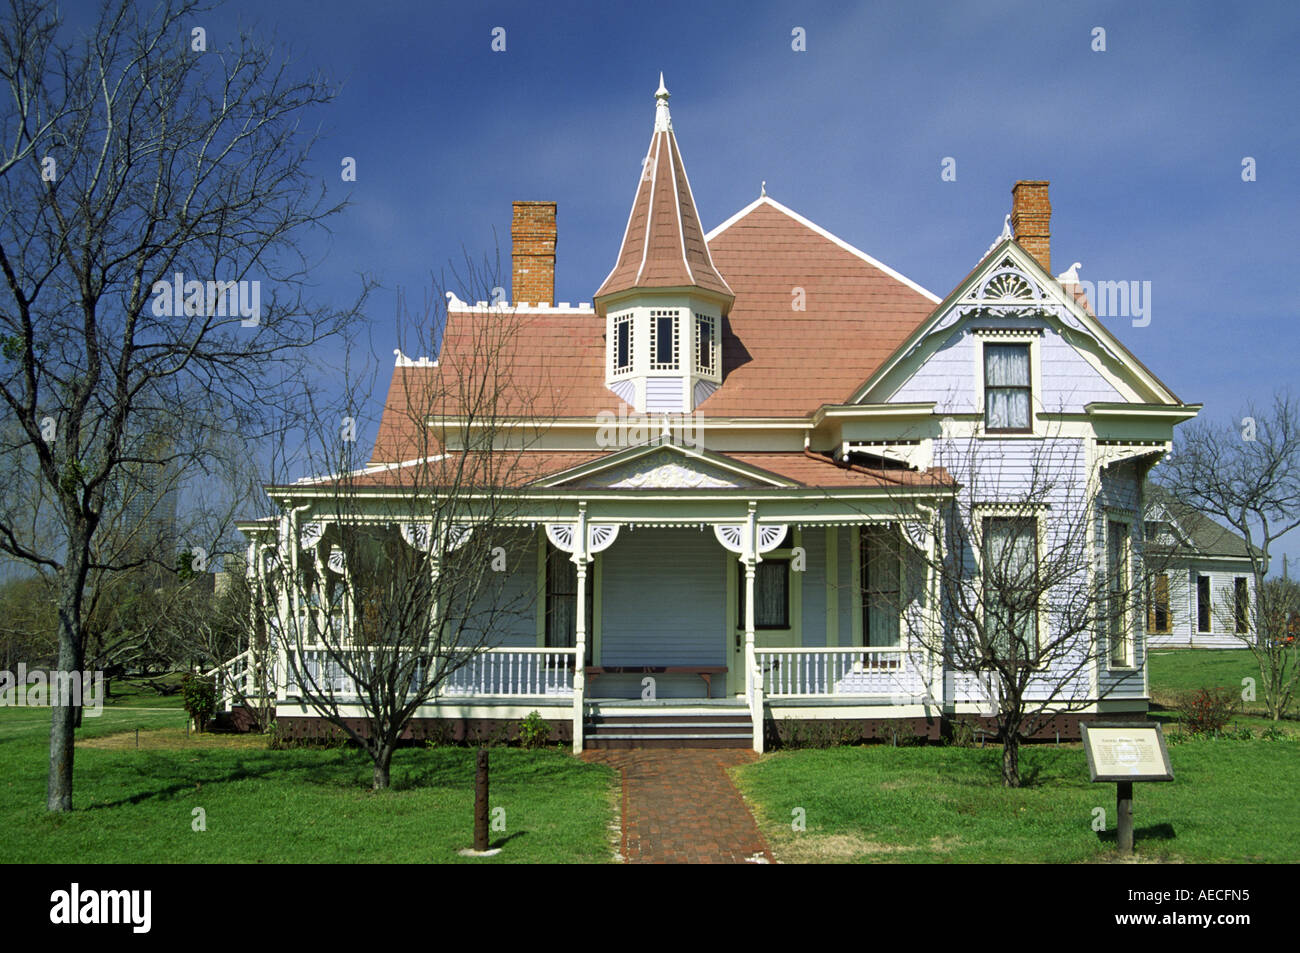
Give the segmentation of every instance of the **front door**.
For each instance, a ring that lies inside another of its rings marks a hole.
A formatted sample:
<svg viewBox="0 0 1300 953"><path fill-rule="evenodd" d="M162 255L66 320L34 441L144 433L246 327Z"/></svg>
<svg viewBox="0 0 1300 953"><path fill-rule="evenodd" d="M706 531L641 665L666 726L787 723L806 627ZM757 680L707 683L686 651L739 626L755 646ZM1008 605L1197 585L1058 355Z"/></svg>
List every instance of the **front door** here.
<svg viewBox="0 0 1300 953"><path fill-rule="evenodd" d="M755 570L755 649L796 646L798 643L793 612L791 559L788 551L779 549L765 555ZM732 637L727 689L733 694L743 694L745 689L745 601L746 589L744 568L738 566L735 572L736 582L730 602L735 610L730 620Z"/></svg>
<svg viewBox="0 0 1300 953"><path fill-rule="evenodd" d="M573 648L576 644L577 590L577 568L568 555L547 542L545 609L545 646L551 647ZM594 573L589 569L586 590L586 665L592 664L594 636L593 629L594 614L593 609Z"/></svg>

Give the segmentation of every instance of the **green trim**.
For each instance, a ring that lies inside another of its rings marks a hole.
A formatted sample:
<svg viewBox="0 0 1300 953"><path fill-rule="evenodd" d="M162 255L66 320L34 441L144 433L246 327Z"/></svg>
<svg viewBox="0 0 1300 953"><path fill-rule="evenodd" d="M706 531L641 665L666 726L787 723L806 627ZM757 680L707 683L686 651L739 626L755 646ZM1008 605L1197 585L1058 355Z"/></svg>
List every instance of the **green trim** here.
<svg viewBox="0 0 1300 953"><path fill-rule="evenodd" d="M546 574L546 562L547 540L544 526L538 525L537 530L537 557L536 572L537 594L535 604L537 608L536 615L536 647L541 648L545 647L545 618L547 609Z"/></svg>
<svg viewBox="0 0 1300 953"><path fill-rule="evenodd" d="M825 561L826 645L830 648L839 647L839 592L838 585L839 563L839 542L837 526L826 526L825 532L826 557Z"/></svg>
<svg viewBox="0 0 1300 953"><path fill-rule="evenodd" d="M724 549L721 556L723 562L722 569L724 577L725 605L723 617L723 657L728 663L727 695L739 695L744 693L743 644L741 653L737 653L734 644L736 633L730 621L736 617L738 603L736 591L737 582L736 577L739 561L733 553ZM737 665L737 658L742 662Z"/></svg>
<svg viewBox="0 0 1300 953"><path fill-rule="evenodd" d="M861 584L862 575L861 562L861 538L862 526L858 525L852 537L848 540L850 552L851 564L850 592L851 606L852 646L859 647L864 645L864 634L862 630L862 622L863 604Z"/></svg>
<svg viewBox="0 0 1300 953"><path fill-rule="evenodd" d="M602 664L601 649L602 651L603 563L601 554L596 554L593 558L589 582L593 587L593 609L592 632L588 633L592 641L591 648L593 665L598 666Z"/></svg>

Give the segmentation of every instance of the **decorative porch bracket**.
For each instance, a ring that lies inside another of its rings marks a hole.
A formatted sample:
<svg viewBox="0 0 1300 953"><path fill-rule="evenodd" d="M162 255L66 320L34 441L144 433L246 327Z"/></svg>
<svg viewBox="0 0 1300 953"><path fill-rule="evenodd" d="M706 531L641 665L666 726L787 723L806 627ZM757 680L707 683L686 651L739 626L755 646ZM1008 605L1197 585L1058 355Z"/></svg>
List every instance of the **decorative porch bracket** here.
<svg viewBox="0 0 1300 953"><path fill-rule="evenodd" d="M402 537L412 547L426 553L431 553L433 544L434 530L432 522L407 522L398 524ZM447 529L442 545L442 554L453 552L462 547L468 540L473 530L472 524L452 524Z"/></svg>

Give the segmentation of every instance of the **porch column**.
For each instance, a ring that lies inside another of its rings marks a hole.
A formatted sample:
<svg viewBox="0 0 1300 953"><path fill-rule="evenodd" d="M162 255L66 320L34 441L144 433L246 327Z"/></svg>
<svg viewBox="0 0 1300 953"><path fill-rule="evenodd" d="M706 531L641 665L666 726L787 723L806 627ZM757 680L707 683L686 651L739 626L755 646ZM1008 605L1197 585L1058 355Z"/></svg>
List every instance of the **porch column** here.
<svg viewBox="0 0 1300 953"><path fill-rule="evenodd" d="M585 553L575 553L574 558L577 574L576 599L577 607L575 621L575 643L576 655L574 665L573 688L574 709L573 720L573 747L575 754L583 750L583 735L585 680L586 618L586 598L588 558Z"/></svg>
<svg viewBox="0 0 1300 953"><path fill-rule="evenodd" d="M747 554L742 560L745 573L745 681L747 697L751 697L754 690L753 675L755 668L755 592L756 560L754 556Z"/></svg>
<svg viewBox="0 0 1300 953"><path fill-rule="evenodd" d="M277 683L277 699L283 699L287 696L291 642L297 644L297 612L299 603L298 582L298 513L307 507L293 509L289 501L285 501L285 505L290 508L288 514L282 518L279 545L280 591L277 595L277 605L279 621L275 648L278 660Z"/></svg>

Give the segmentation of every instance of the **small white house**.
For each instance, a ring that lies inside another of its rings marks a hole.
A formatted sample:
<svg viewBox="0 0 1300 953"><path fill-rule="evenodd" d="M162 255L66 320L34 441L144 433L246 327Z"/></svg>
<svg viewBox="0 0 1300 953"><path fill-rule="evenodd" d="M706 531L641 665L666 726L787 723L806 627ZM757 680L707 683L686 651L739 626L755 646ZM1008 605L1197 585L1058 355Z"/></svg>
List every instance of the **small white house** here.
<svg viewBox="0 0 1300 953"><path fill-rule="evenodd" d="M1242 648L1255 637L1254 601L1256 588L1248 545L1243 537L1192 507L1180 503L1155 486L1150 491L1146 520L1150 554L1148 607L1146 625L1148 644L1153 648Z"/></svg>
<svg viewBox="0 0 1300 953"><path fill-rule="evenodd" d="M873 738L898 728L936 738L949 718L987 713L990 700L913 635L945 631L933 568L944 541L926 527L970 489L963 447L978 446L990 480L980 500L995 527L1001 502L1015 499L1032 457L1046 453L1078 489L1055 497L1032 521L1041 540L1068 514L1087 513L1098 566L1133 576L1142 544L1145 474L1171 446L1173 427L1197 414L1136 359L1092 313L1078 286L1052 276L1048 182L1018 181L1003 234L943 298L765 194L706 232L699 217L661 81L651 136L613 267L589 304L554 303L555 204L515 203L512 349L538 368L537 408L501 408L520 429L542 429L528 445L518 524L536 558L514 581L536 605L417 714L461 734L517 721L535 709L581 747L632 743L765 744L765 724L837 722L837 731ZM402 395L445 372L468 337L505 312L497 304L452 301L438 361L398 358L364 493L380 494L416 444ZM331 507L319 481L270 488L281 518L243 525L258 574L316 565L323 575L347 571L330 559ZM1134 716L1147 711L1146 642L1136 616L1102 638L1111 646L1077 676L1080 704L1056 728L1077 736L1079 718ZM276 704L279 721L289 725L316 717L296 695L281 644ZM283 631L311 607L281 601L275 608ZM393 526L413 546L421 543L411 526Z"/></svg>

